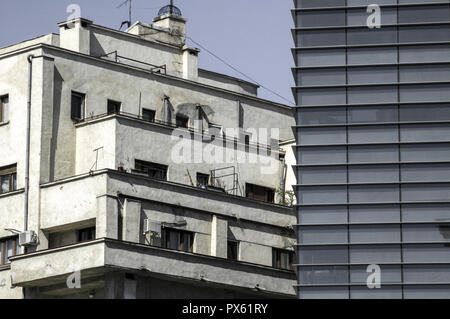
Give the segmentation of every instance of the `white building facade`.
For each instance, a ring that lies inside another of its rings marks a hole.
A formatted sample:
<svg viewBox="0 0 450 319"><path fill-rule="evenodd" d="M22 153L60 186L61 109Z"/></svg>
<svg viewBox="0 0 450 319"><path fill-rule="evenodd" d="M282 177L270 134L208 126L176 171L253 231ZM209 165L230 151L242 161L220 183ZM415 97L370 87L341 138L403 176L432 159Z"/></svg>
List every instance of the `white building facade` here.
<svg viewBox="0 0 450 319"><path fill-rule="evenodd" d="M186 45L186 20L178 14L166 14L154 19L154 25L137 22L125 32L108 29L81 18L59 23L60 34L51 34L0 49L0 179L0 298L196 298L295 297L294 250L296 217L288 191L295 182L286 151L292 151L294 116L290 107L257 98L257 86L245 81L198 68L198 49ZM19 246L19 233L31 235L20 239L27 245ZM29 96L31 112L26 112Z"/></svg>

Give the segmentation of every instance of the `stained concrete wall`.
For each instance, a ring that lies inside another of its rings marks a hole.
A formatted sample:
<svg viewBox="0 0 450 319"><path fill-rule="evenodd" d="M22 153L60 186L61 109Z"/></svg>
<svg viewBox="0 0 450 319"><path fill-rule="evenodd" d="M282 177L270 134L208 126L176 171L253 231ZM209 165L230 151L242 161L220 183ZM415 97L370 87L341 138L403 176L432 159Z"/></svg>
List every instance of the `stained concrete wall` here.
<svg viewBox="0 0 450 319"><path fill-rule="evenodd" d="M229 236L242 241L241 252L242 260L267 265L271 264L269 246L284 248L282 228L295 223L295 216L282 207L205 191L199 189L118 174L112 177L101 173L77 177L72 176L90 172L97 158L93 149L104 146L99 153L96 169L108 168L115 169L122 164L128 169L133 168L135 158L169 165L169 180L190 185L190 181L184 164L174 164L166 149L174 145L166 128L118 118L86 125L75 125L70 117L71 91L86 94L86 118L106 113L108 99L122 101L122 111L137 115L142 115L142 108L154 109L161 120L164 96L170 97L170 104L173 109L172 122L183 104L188 103L205 105L211 109L208 120L225 128L277 127L281 130L280 139L292 138L293 116L289 108L255 98L252 86L217 75L209 79L208 85L182 79L182 62L180 49L139 39L137 37L92 25L71 36L69 30L63 36L49 35L0 50L0 95L9 94L8 122L0 125L0 167L17 163L17 182L19 190L24 187L27 77L27 56L34 53L32 82L31 147L29 228L39 233L38 252L48 248L49 234L61 235L61 244L73 237L74 231L83 227L96 225L97 237L121 238L141 243L141 227L144 216L153 216L162 221L172 221L179 213L170 211L173 207L181 205L190 230L196 233L195 253L224 257L226 247L223 241ZM0 196L0 213L4 216L0 230L0 238L12 235L2 229L9 227L23 229L23 192L19 192ZM169 76L160 75L94 58L98 54L107 53L118 49L119 54L155 64L168 64ZM258 165L236 164L242 183L248 182L274 188L279 185L279 161L268 158L276 169L266 177L261 174ZM194 181L196 172L208 173L211 169L224 167L218 164L187 164ZM34 267L37 280L53 273L46 265L37 263ZM73 256L65 251L55 265L60 268ZM119 203L120 193L127 198L138 197L137 202ZM76 47L69 47L67 40L74 37L79 42ZM260 232L255 230L260 223L268 225ZM239 230L241 224L253 231L246 232ZM234 224L235 219L247 220L239 225ZM19 289L8 291L13 298ZM239 100L243 111L243 117L237 106ZM222 222L213 227L215 217ZM264 257L258 256L257 250L264 251ZM152 206L156 201L160 206L154 210ZM32 274L24 273L27 281ZM61 43L65 49L56 48Z"/></svg>

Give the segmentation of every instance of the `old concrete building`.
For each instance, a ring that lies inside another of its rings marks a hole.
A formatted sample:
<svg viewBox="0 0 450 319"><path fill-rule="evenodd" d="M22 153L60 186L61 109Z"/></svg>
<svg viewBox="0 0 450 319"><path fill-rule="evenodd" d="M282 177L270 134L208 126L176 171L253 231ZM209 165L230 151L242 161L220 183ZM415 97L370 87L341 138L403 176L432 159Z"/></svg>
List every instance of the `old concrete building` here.
<svg viewBox="0 0 450 319"><path fill-rule="evenodd" d="M295 297L296 276L293 270L295 235L292 227L296 222L295 213L284 198L294 181L292 171L287 169L292 153L294 116L290 107L258 98L258 87L249 82L198 68L199 50L186 45L186 21L175 7L173 12L162 11L152 25L138 22L123 32L96 25L91 21L81 18L59 23L60 34L51 34L0 49L0 217L0 298L154 298Z"/></svg>

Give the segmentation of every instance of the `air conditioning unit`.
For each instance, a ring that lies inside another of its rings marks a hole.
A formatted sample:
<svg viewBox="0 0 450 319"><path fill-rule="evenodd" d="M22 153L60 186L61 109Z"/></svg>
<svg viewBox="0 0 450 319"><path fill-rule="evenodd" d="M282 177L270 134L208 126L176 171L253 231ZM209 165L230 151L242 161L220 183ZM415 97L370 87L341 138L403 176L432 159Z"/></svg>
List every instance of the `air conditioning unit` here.
<svg viewBox="0 0 450 319"><path fill-rule="evenodd" d="M35 232L33 231L27 231L19 234L19 245L22 246L29 246L36 245L37 243L37 236Z"/></svg>
<svg viewBox="0 0 450 319"><path fill-rule="evenodd" d="M144 234L152 233L155 234L161 234L161 230L162 226L160 222L153 221L148 219L145 219L144 222Z"/></svg>

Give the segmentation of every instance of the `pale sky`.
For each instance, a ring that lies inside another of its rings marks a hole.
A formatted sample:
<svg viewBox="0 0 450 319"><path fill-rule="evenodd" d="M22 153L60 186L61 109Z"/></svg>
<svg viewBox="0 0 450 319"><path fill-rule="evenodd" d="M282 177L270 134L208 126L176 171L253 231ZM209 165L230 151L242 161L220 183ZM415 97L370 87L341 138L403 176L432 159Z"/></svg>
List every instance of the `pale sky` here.
<svg viewBox="0 0 450 319"><path fill-rule="evenodd" d="M287 0L175 0L175 5L181 9L184 17L188 19L187 32L190 37L247 75L293 102L291 88L294 84L291 69L294 65L291 49L294 45L290 30L293 26L292 17L290 11L293 7L293 1ZM128 7L117 8L124 0L1 0L0 39L0 47L6 46L52 32L58 33L57 23L66 20L70 14L65 11L70 4L78 4L81 8L81 16L91 20L96 24L118 29L122 21L127 20L128 14ZM169 0L133 0L133 22L138 21L150 23L157 14L159 8L169 3ZM200 67L206 69L245 79L203 50L200 55ZM261 88L259 92L260 97L286 104L284 100ZM193 43L187 44L196 47Z"/></svg>

